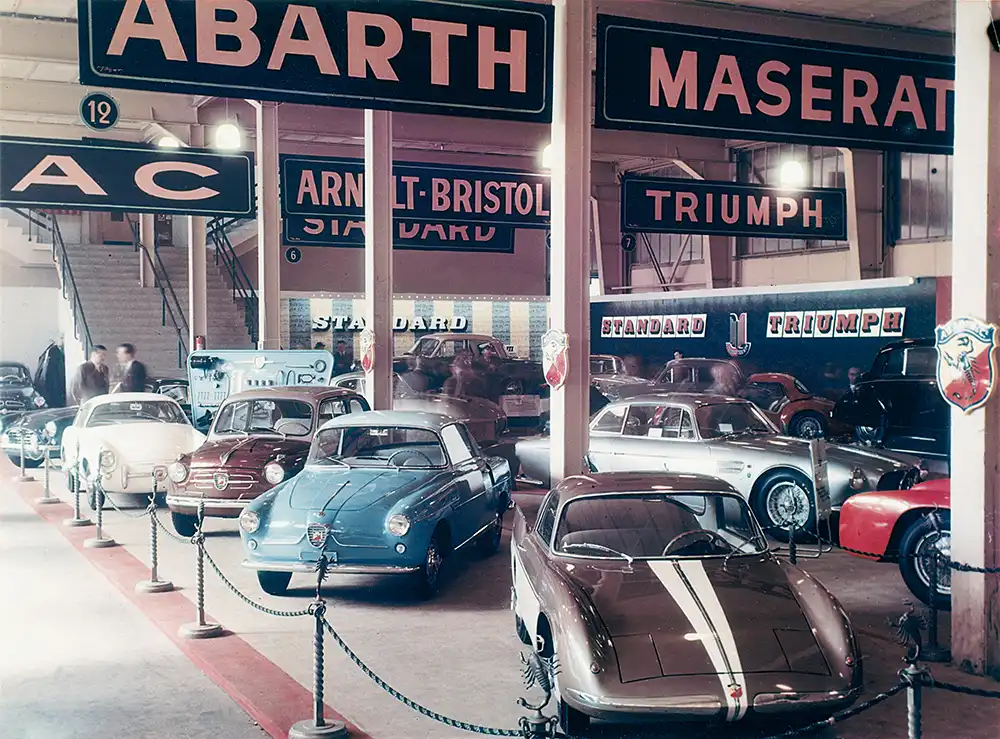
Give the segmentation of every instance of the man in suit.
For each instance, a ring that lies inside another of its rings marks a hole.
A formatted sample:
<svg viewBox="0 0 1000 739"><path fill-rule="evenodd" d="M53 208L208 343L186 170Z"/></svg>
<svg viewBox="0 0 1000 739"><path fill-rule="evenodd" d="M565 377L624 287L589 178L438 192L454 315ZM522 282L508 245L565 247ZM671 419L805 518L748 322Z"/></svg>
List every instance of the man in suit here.
<svg viewBox="0 0 1000 739"><path fill-rule="evenodd" d="M91 351L90 360L80 365L75 373L71 386L71 398L75 404L82 404L91 398L109 393L109 369L106 363L106 348L102 345L95 345Z"/></svg>
<svg viewBox="0 0 1000 739"><path fill-rule="evenodd" d="M125 343L118 346L116 352L117 358L122 371L121 379L115 392L145 392L147 380L147 372L144 364L135 359L135 346L129 343Z"/></svg>

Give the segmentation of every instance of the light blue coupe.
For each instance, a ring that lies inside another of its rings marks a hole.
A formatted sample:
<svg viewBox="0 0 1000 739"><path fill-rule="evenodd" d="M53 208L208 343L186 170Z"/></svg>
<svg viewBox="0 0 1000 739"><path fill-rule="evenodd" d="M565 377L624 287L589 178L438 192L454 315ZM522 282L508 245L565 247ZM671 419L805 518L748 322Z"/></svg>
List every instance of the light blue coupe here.
<svg viewBox="0 0 1000 739"><path fill-rule="evenodd" d="M485 556L499 549L503 516L509 505L512 482L511 468L505 458L484 456L465 425L446 416L422 412L378 411L339 417L325 423L316 434L304 470L297 476L276 486L249 505L239 519L246 566L256 570L261 589L276 596L285 592L294 572L314 572L321 557L326 557L331 573L368 574L406 574L420 595L429 596L436 590L443 558L471 543Z"/></svg>

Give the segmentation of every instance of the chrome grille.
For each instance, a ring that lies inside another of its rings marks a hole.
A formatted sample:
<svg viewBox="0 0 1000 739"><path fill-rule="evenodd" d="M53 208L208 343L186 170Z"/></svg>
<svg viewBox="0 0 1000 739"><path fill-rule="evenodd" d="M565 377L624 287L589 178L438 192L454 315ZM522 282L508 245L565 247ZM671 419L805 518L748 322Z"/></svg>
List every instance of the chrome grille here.
<svg viewBox="0 0 1000 739"><path fill-rule="evenodd" d="M0 407L9 410L22 410L27 408L27 404L26 401L20 398L13 398L11 399L0 399Z"/></svg>
<svg viewBox="0 0 1000 739"><path fill-rule="evenodd" d="M210 491L220 492L215 484L215 475L222 472L228 476L228 485L225 490L244 491L249 490L260 481L258 475L251 472L235 470L227 470L223 468L213 468L204 470L200 469L192 472L187 486L189 490Z"/></svg>

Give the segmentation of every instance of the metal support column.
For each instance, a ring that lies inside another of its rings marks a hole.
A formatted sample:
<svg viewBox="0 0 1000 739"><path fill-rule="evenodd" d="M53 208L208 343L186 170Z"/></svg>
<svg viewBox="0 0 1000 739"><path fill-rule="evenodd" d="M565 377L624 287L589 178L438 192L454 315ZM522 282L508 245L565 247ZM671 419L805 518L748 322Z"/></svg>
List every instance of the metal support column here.
<svg viewBox="0 0 1000 739"><path fill-rule="evenodd" d="M259 347L263 349L280 349L280 294L281 238L280 211L278 188L278 104L249 101L256 111L256 173L258 249L258 305Z"/></svg>
<svg viewBox="0 0 1000 739"><path fill-rule="evenodd" d="M139 220L139 242L145 246L151 257L155 248L155 214L141 214ZM155 287L155 282L151 264L140 251L136 256L139 263L139 279L141 287Z"/></svg>
<svg viewBox="0 0 1000 739"><path fill-rule="evenodd" d="M207 338L207 270L206 217L190 216L187 219L189 256L188 263L188 271L189 303L188 308L189 322L189 334L186 344L193 350L195 346L195 337L199 335ZM204 145L204 128L200 126L193 126L191 132L191 146L200 147Z"/></svg>
<svg viewBox="0 0 1000 739"><path fill-rule="evenodd" d="M390 410L392 406L393 312L393 263L392 204L394 200L392 189L392 113L384 111L365 110L365 174L364 178L365 230L365 326L374 334L373 362L365 383L366 395L372 408L378 410Z"/></svg>
<svg viewBox="0 0 1000 739"><path fill-rule="evenodd" d="M553 117L551 128L552 161L551 248L551 328L565 332L568 336L568 374L563 388L553 391L550 404L551 426L551 476L553 485L566 476L582 472L589 439L589 298L590 264L589 231L591 200L591 110L592 84L590 47L593 34L592 0L552 0L555 11Z"/></svg>
<svg viewBox="0 0 1000 739"><path fill-rule="evenodd" d="M1000 150L1000 53L993 50L986 31L992 18L1000 18L1000 2L954 2L956 18L955 146L953 160L952 317L967 316L1000 325L1000 286L995 279L1000 269ZM994 396L984 407L967 414L955 409L951 411L952 489L962 491L951 502L951 559L980 567L1000 566L1000 539L995 535L1000 509L1000 397ZM953 661L976 673L1000 674L1000 575L952 572L952 631L951 648Z"/></svg>

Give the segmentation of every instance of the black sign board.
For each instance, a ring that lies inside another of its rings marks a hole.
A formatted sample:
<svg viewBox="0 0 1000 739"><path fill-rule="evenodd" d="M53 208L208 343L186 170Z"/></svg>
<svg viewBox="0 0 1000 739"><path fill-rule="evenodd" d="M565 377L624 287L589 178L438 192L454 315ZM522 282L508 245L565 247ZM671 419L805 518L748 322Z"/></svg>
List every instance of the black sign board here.
<svg viewBox="0 0 1000 739"><path fill-rule="evenodd" d="M843 240L847 238L846 191L842 189L824 188L787 189L730 182L634 176L623 177L621 184L621 229L625 231L812 239L819 240Z"/></svg>
<svg viewBox="0 0 1000 739"><path fill-rule="evenodd" d="M120 112L118 104L111 96L101 92L88 93L80 102L80 113L82 121L87 127L97 131L105 131L115 127L120 117Z"/></svg>
<svg viewBox="0 0 1000 739"><path fill-rule="evenodd" d="M121 0L78 0L80 79L82 84L345 107L396 110L487 118L550 122L552 101L553 10L552 6L504 0L299 0L294 3L269 0L229 3L217 10L213 3L188 0L127 1Z"/></svg>
<svg viewBox="0 0 1000 739"><path fill-rule="evenodd" d="M437 223L426 221L408 221L394 219L394 248L404 250L510 253L514 252L514 228L510 226L490 226L479 224ZM283 216L283 236L285 244L295 244L299 246L364 247L365 220L346 217L324 218L297 216Z"/></svg>
<svg viewBox="0 0 1000 739"><path fill-rule="evenodd" d="M704 136L949 154L953 151L955 58L890 50L684 26L598 14L596 110L595 124L598 128L633 129Z"/></svg>
<svg viewBox="0 0 1000 739"><path fill-rule="evenodd" d="M414 221L507 225L525 228L547 228L550 220L550 177L542 174L503 169L406 162L393 163L393 176L395 188L394 213L396 217ZM364 163L363 159L313 157L280 155L282 214L287 215L364 219Z"/></svg>
<svg viewBox="0 0 1000 739"><path fill-rule="evenodd" d="M0 204L10 206L197 215L252 216L255 210L253 164L248 154L224 154L198 149L168 149L125 142L88 142L0 137Z"/></svg>

